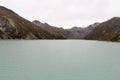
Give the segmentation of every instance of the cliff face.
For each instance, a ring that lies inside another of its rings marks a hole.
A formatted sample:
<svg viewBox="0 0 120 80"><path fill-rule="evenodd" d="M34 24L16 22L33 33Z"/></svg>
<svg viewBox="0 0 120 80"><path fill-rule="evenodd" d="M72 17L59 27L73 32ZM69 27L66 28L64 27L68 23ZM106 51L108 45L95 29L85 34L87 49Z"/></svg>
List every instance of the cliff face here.
<svg viewBox="0 0 120 80"><path fill-rule="evenodd" d="M111 19L100 24L92 30L92 32L88 34L85 38L85 39L96 40L110 41L120 41L120 18L119 17L115 17Z"/></svg>
<svg viewBox="0 0 120 80"><path fill-rule="evenodd" d="M2 37L3 35L7 37L5 38L14 39L56 39L59 37L57 36L56 36L50 33L46 30L42 28L37 26L38 25L35 25L31 22L23 18L11 10L8 9L4 7L0 6L0 30L2 35L0 35L2 39L3 38L4 40L4 37Z"/></svg>

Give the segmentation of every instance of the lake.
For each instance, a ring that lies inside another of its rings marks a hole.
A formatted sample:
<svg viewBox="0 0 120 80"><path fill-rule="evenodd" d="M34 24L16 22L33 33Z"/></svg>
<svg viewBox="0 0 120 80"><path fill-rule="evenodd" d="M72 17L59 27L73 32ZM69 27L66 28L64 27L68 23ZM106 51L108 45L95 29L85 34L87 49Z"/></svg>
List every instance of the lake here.
<svg viewBox="0 0 120 80"><path fill-rule="evenodd" d="M105 42L99 41L94 41L76 40L1 40L0 43L0 80L120 80L120 43Z"/></svg>

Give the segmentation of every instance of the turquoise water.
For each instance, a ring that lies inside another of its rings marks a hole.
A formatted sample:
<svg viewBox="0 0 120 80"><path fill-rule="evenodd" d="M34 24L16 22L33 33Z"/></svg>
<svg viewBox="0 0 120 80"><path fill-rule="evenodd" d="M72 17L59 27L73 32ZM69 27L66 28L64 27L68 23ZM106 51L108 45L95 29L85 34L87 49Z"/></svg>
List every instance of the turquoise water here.
<svg viewBox="0 0 120 80"><path fill-rule="evenodd" d="M120 43L103 42L95 41L74 40L20 40L15 40L11 41L7 40L5 41L0 41L0 80L120 80Z"/></svg>

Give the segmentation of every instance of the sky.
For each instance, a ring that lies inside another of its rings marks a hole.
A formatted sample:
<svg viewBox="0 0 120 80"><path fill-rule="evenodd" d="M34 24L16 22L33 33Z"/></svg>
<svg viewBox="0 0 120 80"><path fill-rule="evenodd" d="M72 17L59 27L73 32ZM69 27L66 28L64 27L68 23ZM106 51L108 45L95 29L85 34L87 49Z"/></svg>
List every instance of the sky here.
<svg viewBox="0 0 120 80"><path fill-rule="evenodd" d="M0 5L4 6L10 9L11 9L21 16L31 21L35 20L39 20L39 21L44 23L46 22L51 25L53 26L66 28L70 28L74 26L83 27L85 27L96 22L102 22L107 20L113 17L120 17L120 0L0 0Z"/></svg>

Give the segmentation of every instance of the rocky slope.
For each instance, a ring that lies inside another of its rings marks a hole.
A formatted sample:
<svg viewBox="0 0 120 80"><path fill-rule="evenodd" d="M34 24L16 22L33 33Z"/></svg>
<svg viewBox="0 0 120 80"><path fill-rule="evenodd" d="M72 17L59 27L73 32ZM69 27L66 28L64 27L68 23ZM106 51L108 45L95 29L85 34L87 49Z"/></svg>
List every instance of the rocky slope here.
<svg viewBox="0 0 120 80"><path fill-rule="evenodd" d="M59 28L52 26L47 23L43 23L37 20L34 20L32 23L36 25L45 30L51 34L58 37L56 38L58 39L62 39L66 38L64 35L65 30L63 28Z"/></svg>
<svg viewBox="0 0 120 80"><path fill-rule="evenodd" d="M50 33L42 28L37 26L38 25L35 25L31 22L23 18L11 10L6 8L2 6L0 6L0 38L3 39L55 39L59 38L59 36L54 35ZM63 37L61 37L61 38L65 38Z"/></svg>
<svg viewBox="0 0 120 80"><path fill-rule="evenodd" d="M100 24L91 31L93 32L90 32L86 37L85 35L85 39L94 40L110 41L120 41L120 18L119 17L115 17L111 19Z"/></svg>

